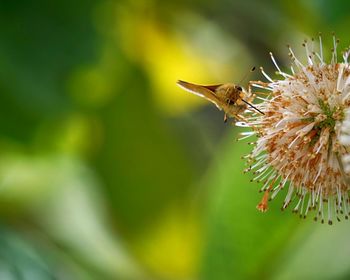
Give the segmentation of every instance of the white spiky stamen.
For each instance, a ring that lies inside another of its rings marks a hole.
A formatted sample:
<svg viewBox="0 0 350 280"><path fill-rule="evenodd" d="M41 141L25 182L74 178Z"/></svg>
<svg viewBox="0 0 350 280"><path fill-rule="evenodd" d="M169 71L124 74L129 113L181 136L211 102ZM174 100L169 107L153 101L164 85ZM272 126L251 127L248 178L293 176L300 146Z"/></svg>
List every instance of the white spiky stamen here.
<svg viewBox="0 0 350 280"><path fill-rule="evenodd" d="M314 51L314 44L310 47L306 40L303 44L306 50L307 62L305 66L295 55L293 51L289 46L289 54L293 63L292 68L292 74L282 72L271 52L272 61L282 79L274 80L261 68L261 72L268 82L255 81L250 84L254 87L267 90L269 97L260 97L261 103L253 105L264 111L264 115L255 113L247 116L247 123L240 125L251 127L258 137L253 150L248 159L249 167L245 171L252 171L255 176L251 181L264 182L261 191L265 192L262 200L257 207L260 211L267 211L267 199L272 199L284 188L288 189L282 210L296 200L294 212L298 212L303 218L312 210L318 211L315 219L320 218L324 223L324 214L327 214L328 223L332 225L334 216L339 220L339 215L344 214L346 219L350 211L348 193L350 186L347 176L350 172L350 154L348 154L350 143L350 108L346 111L350 104L350 67L347 61L350 51L345 51L342 63L338 63L336 50L338 43L334 36L331 63L327 64L324 60L321 37L319 53ZM243 138L254 134L242 134Z"/></svg>
<svg viewBox="0 0 350 280"><path fill-rule="evenodd" d="M343 123L341 127L339 141L340 139L340 143L347 147L350 152L350 109L347 109L345 112L345 117ZM350 175L350 153L346 153L348 154L343 155L342 160L344 171L347 174L345 175Z"/></svg>

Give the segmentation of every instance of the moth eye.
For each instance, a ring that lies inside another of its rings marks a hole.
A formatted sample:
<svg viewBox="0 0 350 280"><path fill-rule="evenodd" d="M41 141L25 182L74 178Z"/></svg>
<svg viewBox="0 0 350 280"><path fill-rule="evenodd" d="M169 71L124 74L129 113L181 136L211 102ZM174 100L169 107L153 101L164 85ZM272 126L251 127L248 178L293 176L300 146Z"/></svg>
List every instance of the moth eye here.
<svg viewBox="0 0 350 280"><path fill-rule="evenodd" d="M238 91L242 91L242 87L240 86L238 86L236 87Z"/></svg>

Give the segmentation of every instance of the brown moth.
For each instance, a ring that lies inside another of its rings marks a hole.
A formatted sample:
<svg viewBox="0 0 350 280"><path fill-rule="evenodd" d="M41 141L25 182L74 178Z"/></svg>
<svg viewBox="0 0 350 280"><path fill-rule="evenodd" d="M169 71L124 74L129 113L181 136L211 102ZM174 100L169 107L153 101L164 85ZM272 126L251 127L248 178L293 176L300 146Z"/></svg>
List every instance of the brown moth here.
<svg viewBox="0 0 350 280"><path fill-rule="evenodd" d="M225 123L227 121L227 117L232 117L238 119L236 120L244 121L244 118L239 114L244 112L247 108L249 106L260 113L265 114L247 101L244 99L248 99L250 101L251 97L244 91L241 86L236 85L232 83L228 83L216 85L211 85L207 86L195 84L179 80L177 83L180 87L194 94L204 98L215 104L218 109L225 111L224 119Z"/></svg>

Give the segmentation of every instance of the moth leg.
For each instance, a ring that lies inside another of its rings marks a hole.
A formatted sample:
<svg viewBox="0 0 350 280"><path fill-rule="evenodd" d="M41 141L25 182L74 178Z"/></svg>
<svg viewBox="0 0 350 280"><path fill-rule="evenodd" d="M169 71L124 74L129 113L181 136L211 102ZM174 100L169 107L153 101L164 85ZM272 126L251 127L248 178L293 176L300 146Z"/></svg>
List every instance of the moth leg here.
<svg viewBox="0 0 350 280"><path fill-rule="evenodd" d="M227 116L226 112L224 115L224 123L226 123L228 119Z"/></svg>

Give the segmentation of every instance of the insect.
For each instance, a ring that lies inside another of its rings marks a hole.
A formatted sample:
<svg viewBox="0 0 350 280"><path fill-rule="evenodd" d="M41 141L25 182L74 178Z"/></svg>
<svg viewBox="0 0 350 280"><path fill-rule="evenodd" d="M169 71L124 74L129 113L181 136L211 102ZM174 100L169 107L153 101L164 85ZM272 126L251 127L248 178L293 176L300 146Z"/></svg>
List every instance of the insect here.
<svg viewBox="0 0 350 280"><path fill-rule="evenodd" d="M207 86L195 84L179 80L177 84L184 89L194 94L204 98L215 104L218 109L224 111L224 122L226 122L228 117L232 117L238 119L236 120L244 121L244 118L240 114L246 110L248 106L253 109L262 114L265 114L249 102L251 98L242 88L241 86L232 83L228 83L216 85L211 85Z"/></svg>

